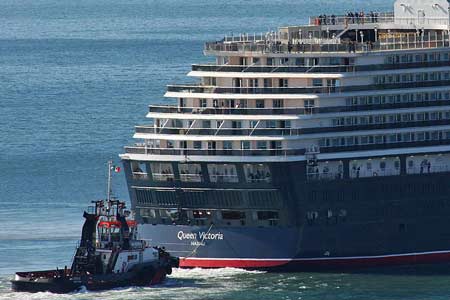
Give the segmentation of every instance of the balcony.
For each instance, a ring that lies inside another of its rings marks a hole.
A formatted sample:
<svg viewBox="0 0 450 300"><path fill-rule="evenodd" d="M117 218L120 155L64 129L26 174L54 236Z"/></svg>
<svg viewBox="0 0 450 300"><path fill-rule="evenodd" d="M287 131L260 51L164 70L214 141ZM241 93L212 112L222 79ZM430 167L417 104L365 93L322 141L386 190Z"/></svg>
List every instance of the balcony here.
<svg viewBox="0 0 450 300"><path fill-rule="evenodd" d="M305 53L363 53L383 51L423 49L439 48L450 47L450 42L448 33L442 33L436 37L426 36L411 34L403 38L395 38L394 36L383 39L379 39L375 42L362 42L356 41L352 42L342 41L338 39L326 39L322 38L304 39L293 39L281 41L266 40L260 41L250 41L245 39L238 42L229 42L221 41L205 43L204 50L206 54L218 55L222 52L254 53L254 55L269 54L279 54L294 53L298 54Z"/></svg>
<svg viewBox="0 0 450 300"><path fill-rule="evenodd" d="M440 80L438 81L432 81L412 82L385 84L359 85L357 86L339 86L317 87L220 87L196 85L170 85L166 88L168 92L186 93L206 93L229 94L324 94L349 92L372 91L414 88L431 87L450 86L450 80Z"/></svg>
<svg viewBox="0 0 450 300"><path fill-rule="evenodd" d="M203 149L181 148L151 148L144 145L126 146L125 148L125 152L131 154L158 155L201 156L276 156L294 156L305 155L306 149L231 149ZM320 153L333 153L353 151L364 151L381 150L394 149L437 146L446 146L450 145L450 139L446 138L444 138L437 140L415 141L405 142L397 142L391 143L387 142L378 144L370 144L346 146L332 146L326 147L324 146L320 148Z"/></svg>
<svg viewBox="0 0 450 300"><path fill-rule="evenodd" d="M309 25L315 26L324 25L339 26L344 26L346 27L354 25L359 26L367 25L388 24L392 24L392 28L395 25L409 25L414 24L418 22L418 18L395 18L393 11L386 13L375 13L373 14L367 13L363 16L337 15L339 16L314 16L310 17L309 21ZM421 25L427 26L434 25L449 25L449 18L423 18L421 21Z"/></svg>
<svg viewBox="0 0 450 300"><path fill-rule="evenodd" d="M287 115L302 115L307 114L343 112L365 111L389 109L395 109L421 107L438 106L445 106L450 105L450 100L438 100L418 102L389 103L381 104L371 104L351 106L321 107L302 108L294 107L272 108L255 108L209 107L182 107L170 105L149 105L149 113L175 113L192 114L215 115Z"/></svg>
<svg viewBox="0 0 450 300"><path fill-rule="evenodd" d="M360 151L381 150L401 148L407 148L424 147L450 145L450 139L443 138L438 140L415 141L405 142L399 142L389 143L389 142L378 144L366 144L362 145L342 146L328 146L330 147L323 146L319 149L321 153L330 153L350 151Z"/></svg>
<svg viewBox="0 0 450 300"><path fill-rule="evenodd" d="M248 149L244 150L232 149L229 150L225 149L209 149L175 148L151 148L143 146L137 145L135 146L131 146L125 147L125 152L132 154L159 155L180 155L185 156L189 155L200 156L282 156L303 155L306 151L303 149Z"/></svg>
<svg viewBox="0 0 450 300"><path fill-rule="evenodd" d="M318 25L342 25L347 26L350 24L373 24L394 23L394 12L388 12L386 13L372 13L374 14L369 13L363 17L357 16L341 15L333 16L313 16L309 18L309 25L317 26Z"/></svg>
<svg viewBox="0 0 450 300"><path fill-rule="evenodd" d="M212 128L190 128L192 129L184 128L160 127L156 127L149 125L151 126L136 126L136 133L161 134L189 135L208 135L212 136L216 135L223 136L229 136L233 135L240 136L293 136L298 135L302 133L302 129L286 128L222 128L218 129Z"/></svg>
<svg viewBox="0 0 450 300"><path fill-rule="evenodd" d="M193 114L216 115L296 115L316 112L317 108L297 108L293 107L273 108L250 108L210 107L184 107L165 105L149 105L149 112L154 113L182 113Z"/></svg>
<svg viewBox="0 0 450 300"><path fill-rule="evenodd" d="M450 165L442 164L440 165L435 165L412 167L407 167L406 171L408 175L409 174L424 174L443 173L450 172Z"/></svg>
<svg viewBox="0 0 450 300"><path fill-rule="evenodd" d="M357 131L391 129L427 127L450 125L450 120L446 119L442 119L440 120L414 121L393 122L353 125L347 125L320 127L308 128L222 128L218 129L214 128L193 128L189 129L185 128L156 127L152 126L136 126L136 133L161 134L184 135L196 135L219 136L271 136L275 137L298 136L305 134Z"/></svg>
<svg viewBox="0 0 450 300"><path fill-rule="evenodd" d="M252 73L336 73L359 72L367 71L396 70L403 69L424 68L443 67L450 66L450 61L437 61L433 62L426 62L406 63L388 64L366 65L354 66L356 65L337 65L323 66L319 65L315 66L306 66L284 65L271 66L257 65L207 65L192 65L192 71L217 72L229 72Z"/></svg>

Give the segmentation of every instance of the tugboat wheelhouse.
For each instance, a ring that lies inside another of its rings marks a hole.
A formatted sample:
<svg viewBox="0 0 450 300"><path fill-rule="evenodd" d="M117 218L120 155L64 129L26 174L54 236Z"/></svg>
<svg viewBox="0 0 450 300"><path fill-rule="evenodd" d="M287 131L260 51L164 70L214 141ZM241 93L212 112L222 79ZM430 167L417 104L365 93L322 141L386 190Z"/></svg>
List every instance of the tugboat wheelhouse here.
<svg viewBox="0 0 450 300"><path fill-rule="evenodd" d="M308 25L282 27L274 32L225 36L222 40L205 43L204 54L215 57L215 63L194 65L188 75L199 79L197 84L168 85L165 97L176 99L176 105L149 105L149 124L137 126L134 136L139 142L126 148L121 157L125 167L130 195L139 225L140 234L181 257L180 265L186 267L284 268L295 270L339 269L406 264L450 262L449 192L450 188L450 41L449 3L445 0L429 1L397 0L393 12L311 17ZM213 240L199 238L201 233L222 234L223 239Z"/></svg>

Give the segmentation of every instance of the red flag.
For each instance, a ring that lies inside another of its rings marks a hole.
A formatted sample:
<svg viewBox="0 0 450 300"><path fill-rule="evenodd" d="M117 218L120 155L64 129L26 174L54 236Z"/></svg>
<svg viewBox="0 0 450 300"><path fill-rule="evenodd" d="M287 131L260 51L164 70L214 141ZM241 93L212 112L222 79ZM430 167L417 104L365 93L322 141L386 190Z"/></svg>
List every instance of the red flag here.
<svg viewBox="0 0 450 300"><path fill-rule="evenodd" d="M122 170L121 169L119 166L115 166L114 169L115 172L118 173Z"/></svg>

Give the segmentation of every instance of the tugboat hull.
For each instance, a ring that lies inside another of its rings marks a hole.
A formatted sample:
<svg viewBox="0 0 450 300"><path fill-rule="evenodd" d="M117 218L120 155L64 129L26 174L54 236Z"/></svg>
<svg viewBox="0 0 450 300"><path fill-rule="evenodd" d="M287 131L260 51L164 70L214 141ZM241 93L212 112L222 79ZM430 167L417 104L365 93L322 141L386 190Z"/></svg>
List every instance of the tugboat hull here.
<svg viewBox="0 0 450 300"><path fill-rule="evenodd" d="M137 286L148 286L161 283L166 277L167 273L171 273L171 268L166 266L152 267L154 266L148 266L133 271L122 273L98 275L86 275L78 277L72 276L64 276L64 272L58 270L54 270L34 272L22 272L16 273L15 279L11 281L13 290L19 292L38 292L67 293L76 291L83 287L90 291L101 290L105 290L118 287Z"/></svg>
<svg viewBox="0 0 450 300"><path fill-rule="evenodd" d="M13 291L26 292L40 292L67 293L75 291L84 286L88 290L103 290L120 287L135 286L146 286L161 283L172 271L172 267L179 267L179 259L172 256L162 248L149 246L145 241L136 239L137 233L136 221L125 219L131 213L125 210L125 203L117 200L110 200L109 196L107 201L103 200L95 201L95 207L91 207L94 213L84 212L83 216L86 220L83 226L81 238L72 261L71 268L41 271L25 272L18 272L11 282ZM111 170L111 161L108 168Z"/></svg>

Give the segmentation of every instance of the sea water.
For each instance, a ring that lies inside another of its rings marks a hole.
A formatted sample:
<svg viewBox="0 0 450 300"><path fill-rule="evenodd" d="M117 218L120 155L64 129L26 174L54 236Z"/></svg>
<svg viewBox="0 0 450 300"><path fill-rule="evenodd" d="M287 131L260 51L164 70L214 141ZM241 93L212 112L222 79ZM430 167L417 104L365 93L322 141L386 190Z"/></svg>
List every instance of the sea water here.
<svg viewBox="0 0 450 300"><path fill-rule="evenodd" d="M273 30L278 26L305 23L310 15L345 13L349 10L391 11L392 0L363 1L335 0L304 1L272 0L194 0L190 1L176 0L1 0L0 5L0 299L270 299L450 299L450 277L409 274L404 276L355 274L274 274L233 269L211 270L176 270L167 282L157 287L119 289L97 293L85 292L63 296L44 293L33 294L11 293L9 281L15 271L44 269L64 266L70 262L82 225L82 213L92 200L104 198L106 191L106 161L111 158L119 165L118 154L123 152L123 146L132 143L133 126L147 123L145 116L149 104L167 104L173 100L163 98L166 84L193 82L186 75L192 63L208 63L212 60L202 55L203 43L241 32L257 33ZM120 173L114 176L114 194L122 199L128 199L124 176Z"/></svg>

